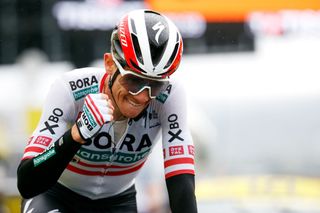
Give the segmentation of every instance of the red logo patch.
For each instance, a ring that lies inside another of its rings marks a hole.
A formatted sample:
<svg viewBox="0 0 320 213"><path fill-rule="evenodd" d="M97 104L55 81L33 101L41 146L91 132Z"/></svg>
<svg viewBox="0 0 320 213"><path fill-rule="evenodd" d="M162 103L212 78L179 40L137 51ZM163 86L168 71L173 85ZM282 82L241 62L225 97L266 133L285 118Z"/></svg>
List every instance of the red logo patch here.
<svg viewBox="0 0 320 213"><path fill-rule="evenodd" d="M169 154L170 156L183 155L184 153L184 151L183 146L173 146L169 148Z"/></svg>
<svg viewBox="0 0 320 213"><path fill-rule="evenodd" d="M49 145L52 140L53 139L45 136L38 136L35 141L34 144L38 144L46 146L50 146Z"/></svg>
<svg viewBox="0 0 320 213"><path fill-rule="evenodd" d="M188 148L189 154L194 156L194 146L192 145L188 145Z"/></svg>
<svg viewBox="0 0 320 213"><path fill-rule="evenodd" d="M33 135L32 137L30 137L27 143L27 145L29 145L33 139Z"/></svg>

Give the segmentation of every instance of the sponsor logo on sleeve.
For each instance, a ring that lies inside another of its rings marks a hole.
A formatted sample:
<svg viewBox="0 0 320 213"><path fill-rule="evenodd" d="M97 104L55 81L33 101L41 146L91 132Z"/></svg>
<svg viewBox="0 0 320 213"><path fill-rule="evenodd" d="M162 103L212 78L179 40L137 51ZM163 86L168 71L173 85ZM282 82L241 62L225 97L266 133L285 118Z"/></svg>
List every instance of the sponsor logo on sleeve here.
<svg viewBox="0 0 320 213"><path fill-rule="evenodd" d="M178 146L175 146L169 147L169 155L172 156L182 155L184 154L184 150L182 145Z"/></svg>
<svg viewBox="0 0 320 213"><path fill-rule="evenodd" d="M179 127L178 116L176 114L172 114L168 117L169 127L170 129L168 133L171 137L169 140L170 143L174 141L175 140L185 141L184 140L180 135L182 132L182 131Z"/></svg>
<svg viewBox="0 0 320 213"><path fill-rule="evenodd" d="M38 136L35 141L34 144L37 144L45 146L49 146L52 140L53 139L45 136Z"/></svg>
<svg viewBox="0 0 320 213"><path fill-rule="evenodd" d="M194 146L192 145L188 145L188 151L190 155L194 156Z"/></svg>
<svg viewBox="0 0 320 213"><path fill-rule="evenodd" d="M156 98L156 100L157 100L162 103L164 104L166 101L168 97L171 92L172 85L170 84L169 84L166 89L167 90L165 90L159 94Z"/></svg>
<svg viewBox="0 0 320 213"><path fill-rule="evenodd" d="M168 97L168 95L163 93L160 93L156 98L156 100L160 101L161 103L165 103L165 102Z"/></svg>
<svg viewBox="0 0 320 213"><path fill-rule="evenodd" d="M56 154L55 150L56 149L52 148L43 153L33 159L34 167L36 167L50 158Z"/></svg>
<svg viewBox="0 0 320 213"><path fill-rule="evenodd" d="M46 131L50 131L50 132L53 136L55 133L54 129L60 126L58 124L60 118L63 114L63 110L59 108L54 108L51 115L49 116L48 120L44 122L45 127L39 131L41 132Z"/></svg>
<svg viewBox="0 0 320 213"><path fill-rule="evenodd" d="M76 80L77 81L69 81L69 84L72 91L75 100L78 100L84 97L89 94L98 93L99 91L98 81L96 77L94 76L93 76L85 78Z"/></svg>
<svg viewBox="0 0 320 213"><path fill-rule="evenodd" d="M92 86L88 88L83 89L75 92L73 92L73 97L74 95L75 100L78 100L85 97L86 95L91 94L98 93L99 89L98 85L93 85L95 86Z"/></svg>

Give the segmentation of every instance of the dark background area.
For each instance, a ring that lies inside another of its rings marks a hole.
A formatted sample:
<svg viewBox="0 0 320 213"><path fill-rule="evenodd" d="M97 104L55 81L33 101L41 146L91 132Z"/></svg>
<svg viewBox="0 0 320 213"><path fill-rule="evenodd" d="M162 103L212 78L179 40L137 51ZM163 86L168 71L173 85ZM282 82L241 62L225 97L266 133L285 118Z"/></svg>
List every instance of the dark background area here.
<svg viewBox="0 0 320 213"><path fill-rule="evenodd" d="M46 53L50 62L63 61L70 61L76 67L88 66L92 61L102 58L104 52L108 52L110 47L108 41L111 31L104 31L94 30L96 31L64 30L60 29L55 18L52 16L52 7L58 1L54 0L0 0L0 64L10 64L15 63L18 56L24 51L31 48L36 48L41 50ZM194 39L190 38L183 39L185 45L184 54L215 53L241 51L254 51L254 39L251 33L247 29L245 23L207 23L207 28L205 33L202 37Z"/></svg>

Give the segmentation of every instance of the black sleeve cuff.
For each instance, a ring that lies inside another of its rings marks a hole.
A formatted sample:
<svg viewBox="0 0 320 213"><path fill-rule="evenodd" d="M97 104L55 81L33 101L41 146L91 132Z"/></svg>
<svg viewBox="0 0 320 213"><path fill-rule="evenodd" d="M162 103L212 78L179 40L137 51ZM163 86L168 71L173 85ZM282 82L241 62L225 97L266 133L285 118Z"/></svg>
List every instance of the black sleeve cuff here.
<svg viewBox="0 0 320 213"><path fill-rule="evenodd" d="M82 144L79 143L75 141L72 137L71 133L71 129L67 130L64 135L60 139L55 142L55 146L57 153L58 153L62 152L65 157L67 157L64 155L71 155L71 160L74 155L80 148Z"/></svg>
<svg viewBox="0 0 320 213"><path fill-rule="evenodd" d="M81 146L81 144L74 141L71 135L71 130L68 130L60 139L54 142L54 146L47 150L43 153L33 158L21 161L17 171L18 182L17 184L21 195L25 198L30 198L44 192L56 183L59 178L65 169Z"/></svg>
<svg viewBox="0 0 320 213"><path fill-rule="evenodd" d="M195 194L195 186L194 175L190 174L180 174L182 175L173 176L167 179L166 178L166 183L168 191L169 196L169 200L172 213L197 213L197 206Z"/></svg>

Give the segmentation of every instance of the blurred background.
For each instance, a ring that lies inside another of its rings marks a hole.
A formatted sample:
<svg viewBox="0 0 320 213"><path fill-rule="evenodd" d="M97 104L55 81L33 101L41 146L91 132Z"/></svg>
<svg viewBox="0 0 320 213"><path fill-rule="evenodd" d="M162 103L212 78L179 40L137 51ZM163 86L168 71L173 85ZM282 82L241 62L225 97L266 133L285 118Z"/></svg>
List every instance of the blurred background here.
<svg viewBox="0 0 320 213"><path fill-rule="evenodd" d="M133 9L150 8L164 13L176 23L184 38L184 56L178 72L173 76L184 80L188 96L188 118L196 149L196 191L200 213L257 213L320 213L320 25L320 0L196 0L45 0L0 0L0 103L0 213L19 213L20 198L16 186L16 169L29 136L37 124L43 102L50 84L57 76L74 68L86 66L102 66L103 53L110 51L109 40L112 29L123 14ZM167 213L167 200L163 177L161 147L157 148L137 180L139 213Z"/></svg>

